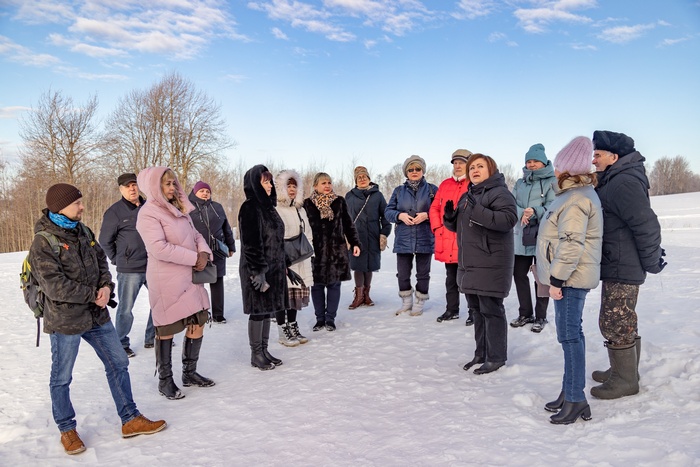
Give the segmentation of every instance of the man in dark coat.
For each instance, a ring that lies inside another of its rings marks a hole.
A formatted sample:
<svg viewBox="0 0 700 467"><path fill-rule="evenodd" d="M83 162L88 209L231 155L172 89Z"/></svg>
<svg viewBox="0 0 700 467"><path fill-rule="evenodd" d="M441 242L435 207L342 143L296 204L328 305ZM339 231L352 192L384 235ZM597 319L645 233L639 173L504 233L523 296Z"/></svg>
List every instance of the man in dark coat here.
<svg viewBox="0 0 700 467"><path fill-rule="evenodd" d="M208 242L210 247L214 253L214 263L217 268L217 281L210 284L212 308L212 319L214 323L225 324L226 320L224 314L224 278L226 274L226 259L232 256L235 251L235 242L233 233L222 205L211 200L211 187L203 181L197 181L188 197L196 209L189 214L195 227ZM228 252L222 251L217 240L226 246Z"/></svg>
<svg viewBox="0 0 700 467"><path fill-rule="evenodd" d="M101 245L110 260L117 268L117 281L118 303L115 321L116 330L127 356L132 357L136 355L130 347L129 335L134 319L132 310L141 287L147 287L146 278L147 254L145 247L140 235L136 229L136 222L139 209L145 201L140 195L136 180L136 175L132 173L124 173L118 177L118 185L122 198L107 209L104 214L99 239ZM155 331L150 310L144 338L144 348L150 348L154 347Z"/></svg>
<svg viewBox="0 0 700 467"><path fill-rule="evenodd" d="M648 191L649 185L644 166L645 159L634 147L634 140L625 134L608 131L595 131L593 136L594 150L593 163L597 168L598 184L596 189L603 208L604 220L603 248L601 266L602 294L599 321L600 330L605 339L611 366L610 370L593 372L593 379L604 384L591 388L591 394L597 398L610 399L636 394L639 389L638 365L641 348L641 339L638 335L638 318L635 310L640 285L644 282L647 272L655 274L660 272L666 265L662 257L660 226L657 217L651 208Z"/></svg>
<svg viewBox="0 0 700 467"><path fill-rule="evenodd" d="M70 386L81 339L90 344L104 365L110 390L122 423L122 436L127 437L158 432L167 426L165 421L151 421L141 415L133 400L128 369L128 359L120 343L106 307L109 301L114 287L104 251L94 239L94 235L81 221L84 208L81 191L72 185L60 183L49 187L46 196L47 208L35 225L35 235L29 254L31 270L45 296L44 307L44 332L50 333L52 361L50 379L50 390L53 417L61 433L61 441L66 454L77 454L84 451L85 447L76 430L75 412L70 399ZM53 236L61 246L55 251L47 236Z"/></svg>

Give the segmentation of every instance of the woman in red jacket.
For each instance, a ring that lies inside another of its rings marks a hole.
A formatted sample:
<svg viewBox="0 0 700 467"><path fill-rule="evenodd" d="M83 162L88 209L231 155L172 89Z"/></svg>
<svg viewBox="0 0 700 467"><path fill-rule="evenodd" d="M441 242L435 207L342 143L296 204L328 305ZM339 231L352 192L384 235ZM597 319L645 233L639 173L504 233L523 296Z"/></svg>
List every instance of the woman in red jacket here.
<svg viewBox="0 0 700 467"><path fill-rule="evenodd" d="M446 293L446 310L441 316L437 318L437 322L459 319L460 295L457 284L458 252L456 233L448 230L443 224L444 206L447 200L452 200L456 207L461 196L468 190L469 184L467 173L467 160L472 153L465 149L458 149L452 155L453 175L441 183L429 211L429 217L432 230L435 236L435 259L445 263L446 275L445 283ZM470 326L474 323L471 308L465 325Z"/></svg>

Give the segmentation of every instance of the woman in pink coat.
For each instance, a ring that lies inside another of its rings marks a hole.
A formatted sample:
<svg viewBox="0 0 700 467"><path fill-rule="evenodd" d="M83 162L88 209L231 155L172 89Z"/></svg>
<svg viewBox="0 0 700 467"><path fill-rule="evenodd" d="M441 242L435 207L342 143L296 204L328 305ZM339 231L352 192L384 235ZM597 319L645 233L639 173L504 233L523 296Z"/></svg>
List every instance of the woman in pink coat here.
<svg viewBox="0 0 700 467"><path fill-rule="evenodd" d="M204 285L192 283L192 270L203 270L207 261L213 257L207 242L195 228L189 215L194 208L172 170L166 167L151 167L141 171L137 178L138 186L148 199L139 212L136 227L144 242L148 255L146 276L153 319L156 330L156 355L160 394L170 399L179 399L184 397L173 380L171 357L173 335L186 329L182 355L182 381L184 386L209 387L215 385L213 381L200 375L196 372L203 336L204 325L208 320L210 303Z"/></svg>

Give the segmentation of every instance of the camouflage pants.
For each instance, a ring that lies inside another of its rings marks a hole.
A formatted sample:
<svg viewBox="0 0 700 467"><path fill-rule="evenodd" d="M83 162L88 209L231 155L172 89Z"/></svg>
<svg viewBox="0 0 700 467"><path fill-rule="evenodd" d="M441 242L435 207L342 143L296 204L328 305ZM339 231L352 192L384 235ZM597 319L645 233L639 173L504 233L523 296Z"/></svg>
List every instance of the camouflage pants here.
<svg viewBox="0 0 700 467"><path fill-rule="evenodd" d="M602 335L610 344L616 346L633 344L637 335L638 325L638 318L635 311L639 289L639 285L624 284L618 282L602 281L601 306L599 318L599 327Z"/></svg>

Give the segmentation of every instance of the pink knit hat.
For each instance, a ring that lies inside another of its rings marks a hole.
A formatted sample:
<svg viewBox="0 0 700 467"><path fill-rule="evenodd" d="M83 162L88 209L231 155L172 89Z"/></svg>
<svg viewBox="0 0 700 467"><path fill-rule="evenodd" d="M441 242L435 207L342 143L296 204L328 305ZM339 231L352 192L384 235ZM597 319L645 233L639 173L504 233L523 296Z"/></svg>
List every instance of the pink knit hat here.
<svg viewBox="0 0 700 467"><path fill-rule="evenodd" d="M554 168L561 173L568 172L572 175L578 175L591 173L592 163L593 143L588 137L580 136L575 138L559 151L554 161Z"/></svg>

